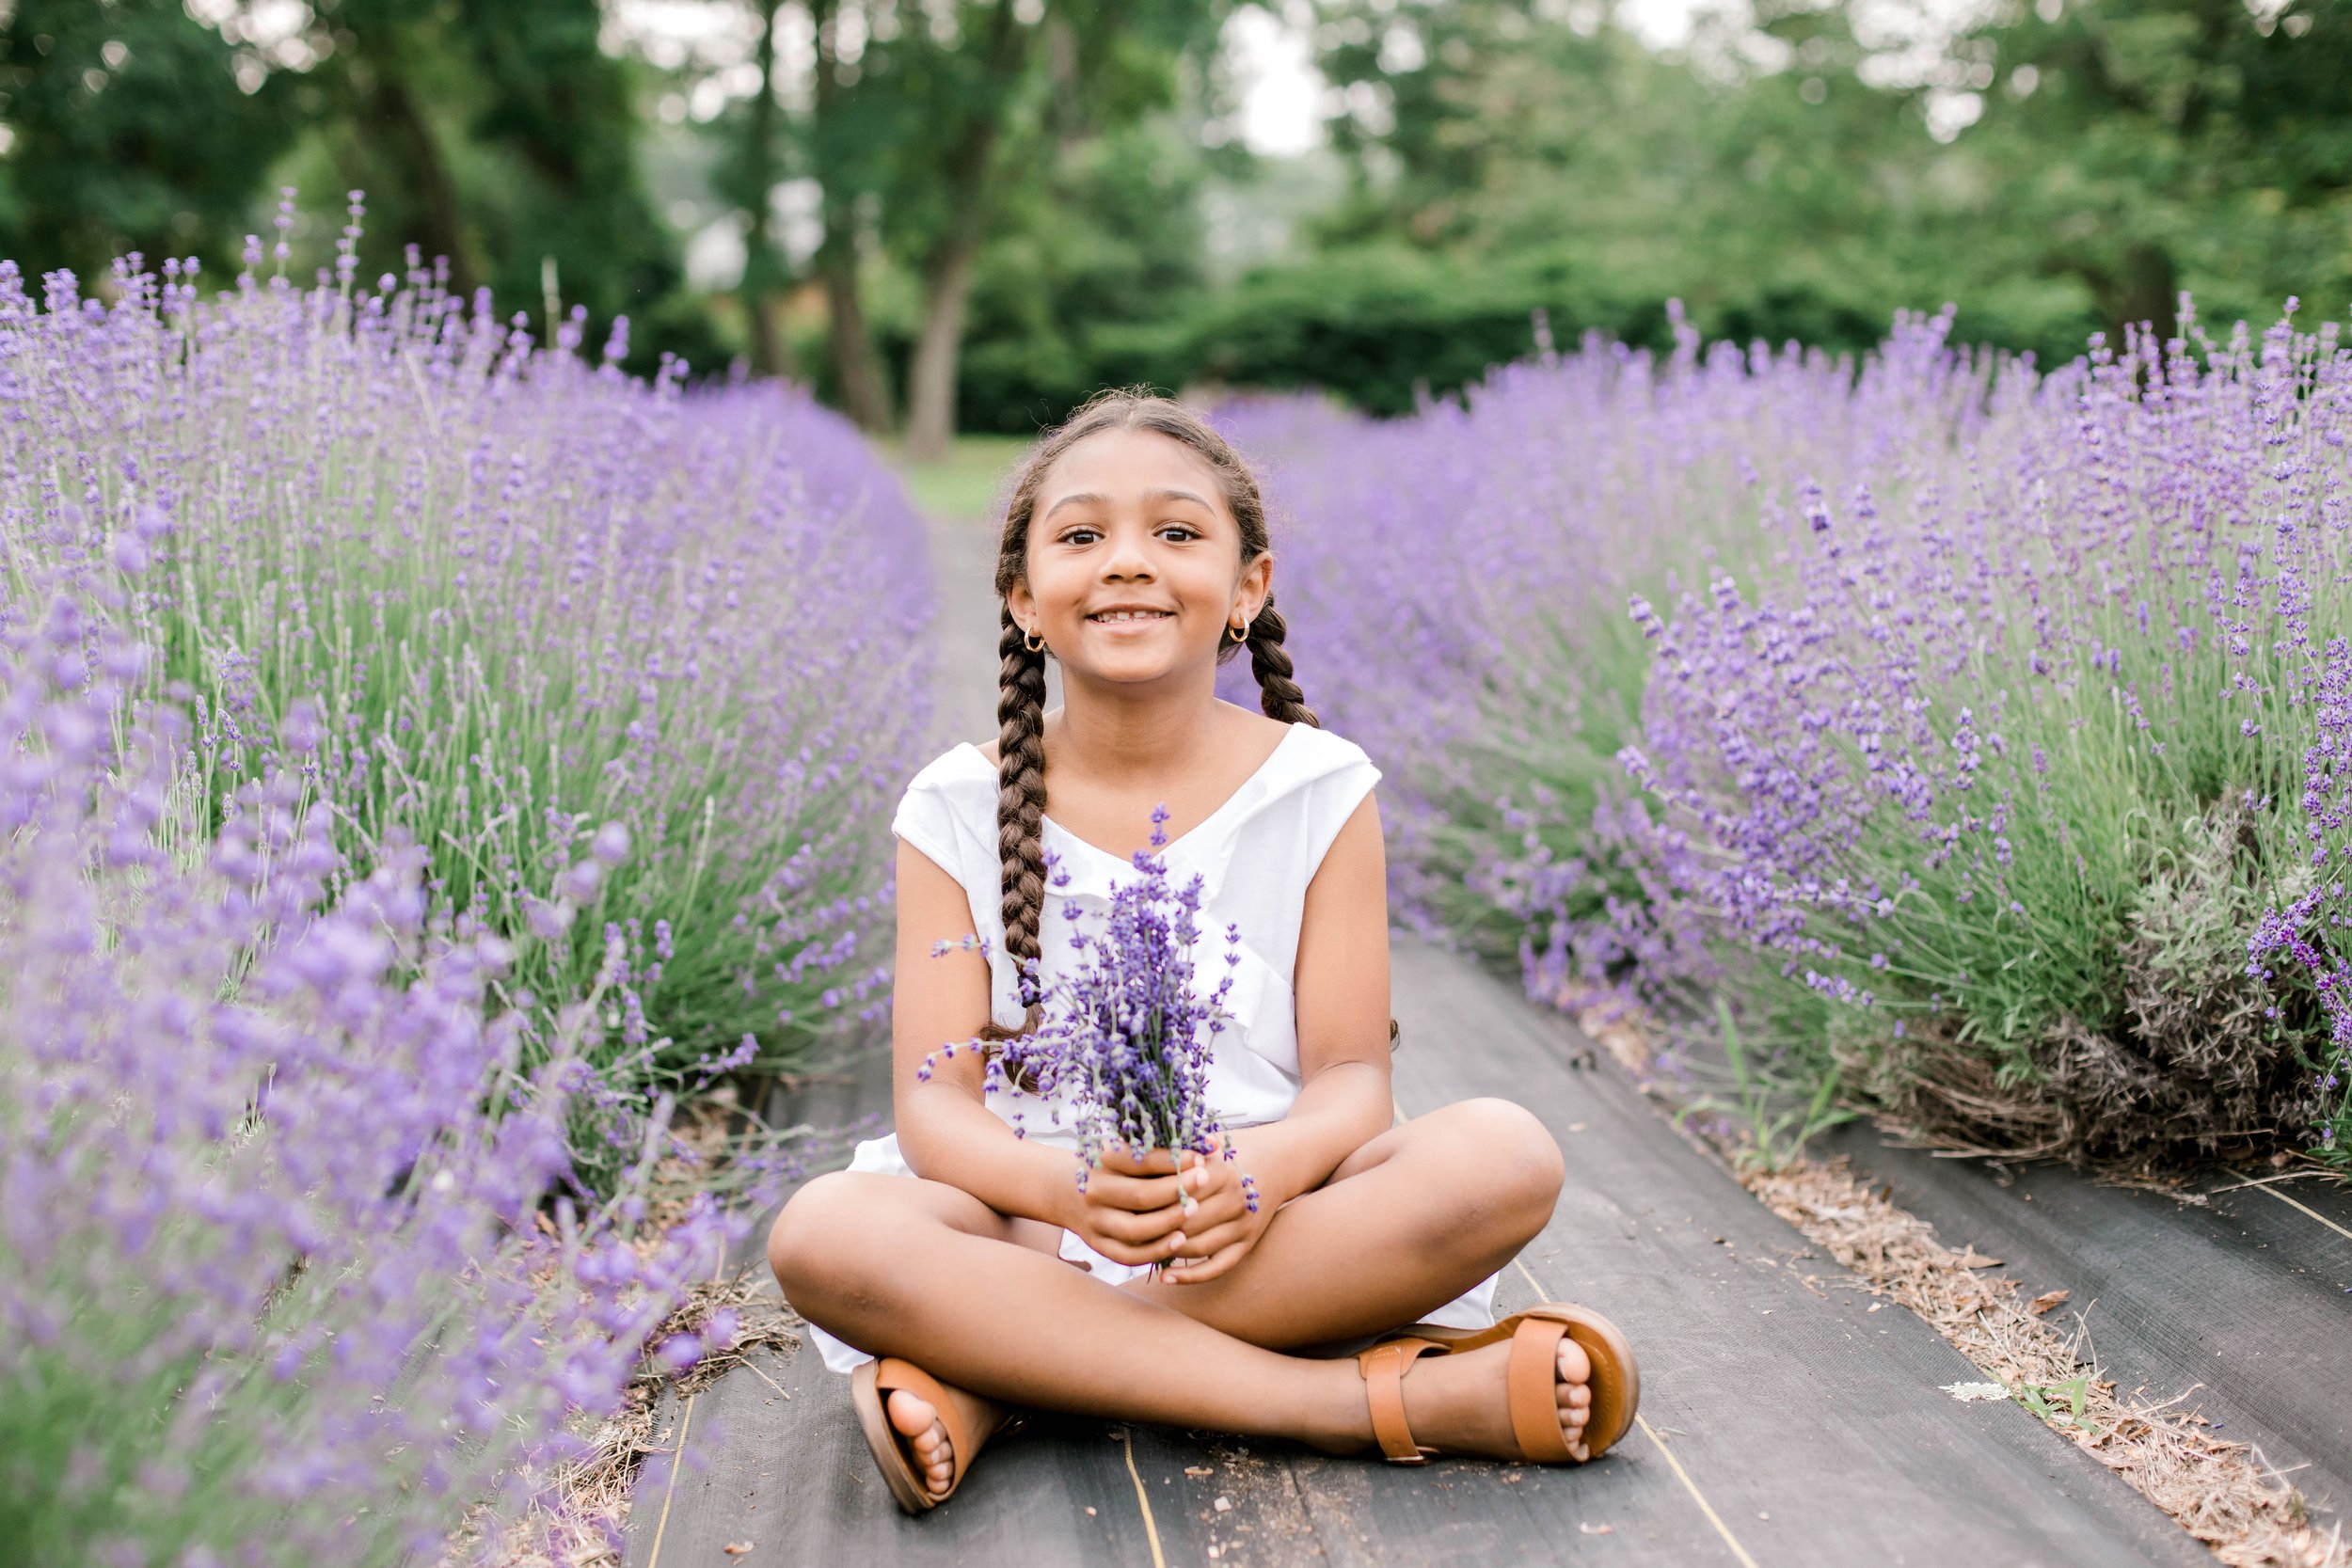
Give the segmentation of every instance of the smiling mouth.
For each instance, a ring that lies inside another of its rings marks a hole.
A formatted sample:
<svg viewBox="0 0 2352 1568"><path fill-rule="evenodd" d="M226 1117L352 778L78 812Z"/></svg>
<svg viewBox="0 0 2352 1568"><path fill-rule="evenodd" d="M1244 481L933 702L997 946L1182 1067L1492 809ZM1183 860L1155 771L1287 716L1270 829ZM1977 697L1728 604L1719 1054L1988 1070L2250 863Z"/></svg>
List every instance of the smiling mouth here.
<svg viewBox="0 0 2352 1568"><path fill-rule="evenodd" d="M1137 625L1173 619L1172 612L1127 612L1123 611L1090 615L1086 618L1089 623L1109 626Z"/></svg>

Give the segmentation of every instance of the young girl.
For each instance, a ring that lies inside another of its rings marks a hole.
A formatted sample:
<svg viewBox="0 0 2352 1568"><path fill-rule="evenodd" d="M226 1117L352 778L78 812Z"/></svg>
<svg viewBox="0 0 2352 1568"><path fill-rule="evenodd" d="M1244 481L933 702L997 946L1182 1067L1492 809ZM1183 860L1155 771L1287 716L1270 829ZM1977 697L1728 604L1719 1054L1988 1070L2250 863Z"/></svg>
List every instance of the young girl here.
<svg viewBox="0 0 2352 1568"><path fill-rule="evenodd" d="M771 1265L831 1368L847 1372L877 1462L909 1513L945 1500L1012 1404L1296 1439L1333 1452L1372 1447L1403 1463L1440 1450L1557 1464L1597 1457L1631 1423L1639 1377L1624 1336L1590 1309L1554 1303L1494 1323L1498 1271L1549 1222L1564 1177L1560 1150L1534 1115L1504 1100L1470 1100L1396 1122L1390 1078L1389 958L1383 842L1366 753L1317 725L1284 650L1263 503L1248 467L1216 431L1170 401L1118 391L1100 395L1040 442L1020 473L1003 527L994 587L1003 601L998 743L958 746L917 773L898 812L894 1135L862 1144L848 1170L814 1179L788 1202L771 1233ZM1222 932L1237 922L1243 948L1208 1084L1235 1157L1106 1154L1080 1192L1074 1133L1052 1127L1054 1103L1023 1092L982 1094L983 1063L970 1051L916 1070L945 1042L1019 1037L1041 1018L1014 960L1033 959L1049 981L1069 959L1070 910L1100 911L1164 801L1171 883L1202 874L1202 989L1224 974ZM1216 669L1247 642L1265 716L1217 700ZM1064 706L1043 711L1047 651L1063 664Z"/></svg>

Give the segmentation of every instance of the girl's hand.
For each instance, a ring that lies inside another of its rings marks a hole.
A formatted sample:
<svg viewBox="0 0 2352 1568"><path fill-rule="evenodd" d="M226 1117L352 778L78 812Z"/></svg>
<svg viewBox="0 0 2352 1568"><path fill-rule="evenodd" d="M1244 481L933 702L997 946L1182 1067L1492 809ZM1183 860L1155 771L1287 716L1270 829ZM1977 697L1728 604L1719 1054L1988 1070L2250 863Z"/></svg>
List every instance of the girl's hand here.
<svg viewBox="0 0 2352 1568"><path fill-rule="evenodd" d="M1184 1151L1182 1183L1195 1206L1183 1224L1184 1240L1174 1262L1161 1271L1160 1279L1174 1284L1202 1283L1227 1273L1252 1248L1272 1218L1275 1207L1262 1196L1252 1213L1240 1158L1224 1157L1225 1137L1219 1136L1211 1154Z"/></svg>
<svg viewBox="0 0 2352 1568"><path fill-rule="evenodd" d="M1080 1192L1073 1180L1060 1222L1104 1256L1132 1267L1166 1263L1184 1245L1189 1224L1178 1180L1175 1152L1165 1149L1149 1150L1138 1159L1122 1147L1105 1150L1097 1164L1087 1172L1087 1186Z"/></svg>

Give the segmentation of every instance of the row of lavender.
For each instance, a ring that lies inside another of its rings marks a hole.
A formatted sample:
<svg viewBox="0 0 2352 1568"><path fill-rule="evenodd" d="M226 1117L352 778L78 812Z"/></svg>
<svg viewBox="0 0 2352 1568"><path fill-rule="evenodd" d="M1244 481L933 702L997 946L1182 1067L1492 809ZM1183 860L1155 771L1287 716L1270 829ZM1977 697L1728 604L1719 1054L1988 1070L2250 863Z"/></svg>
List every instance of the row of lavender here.
<svg viewBox="0 0 2352 1568"><path fill-rule="evenodd" d="M1391 768L1395 905L1402 923L1522 966L1531 992L1568 1006L1631 990L1665 1020L1711 1024L1710 995L1725 998L1751 1059L1766 1044L1793 1078L1839 1085L1957 1141L2105 1161L2286 1146L2352 1164L2352 359L2333 325L2300 333L2289 319L2265 334L2107 344L2052 372L1948 347L1944 319L1907 319L1865 364L1684 339L1667 361L1599 343L1498 370L1465 401L1377 427L1300 403L1234 404L1221 421L1263 462L1290 523L1280 580L1310 698Z"/></svg>
<svg viewBox="0 0 2352 1568"><path fill-rule="evenodd" d="M872 1012L887 898L886 806L915 764L926 714L904 705L930 586L913 514L846 424L783 390L687 394L584 358L577 314L549 349L417 273L361 285L352 235L338 270L306 290L250 268L208 299L192 270L119 268L102 304L56 275L37 303L0 264L0 1528L27 1561L390 1563L529 1507L737 1227L705 1195L653 1223L646 1201L674 1093L755 1057L789 1061L823 1033ZM680 1365L705 1348L690 1335L659 1347Z"/></svg>

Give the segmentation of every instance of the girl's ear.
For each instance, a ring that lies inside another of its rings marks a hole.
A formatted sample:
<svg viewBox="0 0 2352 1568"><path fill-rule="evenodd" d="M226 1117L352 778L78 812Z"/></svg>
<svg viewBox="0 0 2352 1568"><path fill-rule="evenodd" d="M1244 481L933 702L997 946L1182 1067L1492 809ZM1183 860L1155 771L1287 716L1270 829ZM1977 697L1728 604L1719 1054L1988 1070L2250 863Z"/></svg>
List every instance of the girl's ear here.
<svg viewBox="0 0 2352 1568"><path fill-rule="evenodd" d="M1271 591L1274 559L1272 551L1263 551L1259 554L1241 574L1237 590L1243 607L1263 606Z"/></svg>
<svg viewBox="0 0 2352 1568"><path fill-rule="evenodd" d="M1035 610L1034 596L1025 583L1017 583L1005 594L1005 601L1018 625L1027 626L1031 624Z"/></svg>

